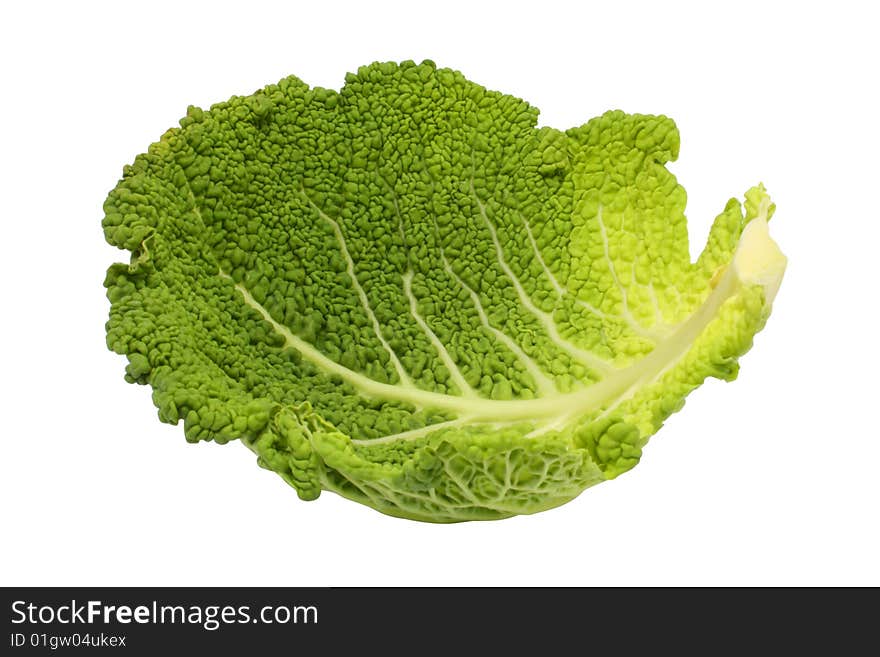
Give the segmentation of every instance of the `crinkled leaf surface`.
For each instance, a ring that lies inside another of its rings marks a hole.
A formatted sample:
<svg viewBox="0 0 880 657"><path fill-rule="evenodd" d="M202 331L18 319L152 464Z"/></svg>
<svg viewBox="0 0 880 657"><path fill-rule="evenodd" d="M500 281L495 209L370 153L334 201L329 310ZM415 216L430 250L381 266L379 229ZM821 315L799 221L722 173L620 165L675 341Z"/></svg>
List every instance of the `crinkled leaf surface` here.
<svg viewBox="0 0 880 657"><path fill-rule="evenodd" d="M451 70L409 62L367 66L348 76L341 92L309 87L294 77L203 111L195 107L130 166L105 203L104 229L107 242L132 252L131 263L111 265L105 283L112 306L106 334L109 348L128 356L127 381L151 384L162 422L184 421L187 440L242 441L307 500L327 489L398 516L431 521L490 519L550 508L634 466L647 440L707 376L734 379L738 361L767 317L786 262L766 231L773 207L761 186L747 192L744 205L732 199L715 221L705 250L696 263L690 262L683 189L664 165L678 155L679 133L669 118L611 112L567 131L536 127L538 110L520 99L484 89Z"/></svg>

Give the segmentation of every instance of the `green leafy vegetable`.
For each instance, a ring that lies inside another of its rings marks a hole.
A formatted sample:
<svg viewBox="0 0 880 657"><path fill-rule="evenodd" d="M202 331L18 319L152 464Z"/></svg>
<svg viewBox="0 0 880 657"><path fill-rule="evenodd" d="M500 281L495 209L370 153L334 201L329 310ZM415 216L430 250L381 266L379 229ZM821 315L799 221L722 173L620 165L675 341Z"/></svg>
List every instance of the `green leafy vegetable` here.
<svg viewBox="0 0 880 657"><path fill-rule="evenodd" d="M132 252L131 263L111 265L105 281L111 306L106 343L128 358L127 381L151 385L162 422L184 421L186 440L242 441L307 500L328 489L392 515L437 522L499 518L551 508L635 466L647 440L707 376L734 379L738 361L768 317L786 262L767 232L774 207L761 185L746 192L744 206L731 199L713 224L706 248L695 264L689 258L684 191L664 165L678 155L679 133L670 118L613 112L566 131L536 127L538 110L519 99L488 90L432 63L372 64L348 76L341 92L309 87L294 77L203 111L197 107L132 163L106 201L103 225L107 242Z"/></svg>

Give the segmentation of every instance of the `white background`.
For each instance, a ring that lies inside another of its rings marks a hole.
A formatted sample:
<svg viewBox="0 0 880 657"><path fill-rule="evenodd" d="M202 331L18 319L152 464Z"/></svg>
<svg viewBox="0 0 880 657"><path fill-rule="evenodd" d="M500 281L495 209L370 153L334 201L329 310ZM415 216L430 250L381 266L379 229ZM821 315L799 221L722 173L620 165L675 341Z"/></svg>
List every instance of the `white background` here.
<svg viewBox="0 0 880 657"><path fill-rule="evenodd" d="M498 3L363 3L353 8L329 2L269 4L166 3L5 3L0 11L0 227L2 457L0 461L0 584L7 585L680 585L880 585L877 290L880 249L877 19L864 4L736 3L726 9L711 3ZM124 359L106 350L103 327L109 307L101 282L107 265L126 256L103 242L101 204L127 164L194 104L202 107L295 74L311 84L339 89L345 73L373 60L427 59L460 70L477 83L523 97L542 109L541 123L566 129L611 108L673 116L682 132L681 157L671 167L688 191L693 253L726 200L762 180L779 206L770 230L791 262L772 315L733 383L708 381L651 441L636 469L553 511L498 522L432 525L394 519L327 493L314 503L302 503L279 477L259 469L243 445L186 444L182 428L159 423L147 389L123 383Z"/></svg>

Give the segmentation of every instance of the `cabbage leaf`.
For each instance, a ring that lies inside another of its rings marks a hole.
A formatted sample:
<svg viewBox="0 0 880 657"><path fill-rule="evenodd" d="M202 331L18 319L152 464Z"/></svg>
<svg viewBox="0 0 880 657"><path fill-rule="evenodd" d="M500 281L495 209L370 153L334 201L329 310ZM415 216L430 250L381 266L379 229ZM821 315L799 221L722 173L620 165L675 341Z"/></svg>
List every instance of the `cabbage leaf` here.
<svg viewBox="0 0 880 657"><path fill-rule="evenodd" d="M744 204L732 198L715 220L702 256L690 262L684 190L665 166L679 154L679 132L670 118L612 111L568 131L537 126L538 109L517 98L490 90L429 62L375 63L347 76L341 92L311 87L294 77L203 111L196 107L128 167L105 203L104 233L109 243L132 252L131 261L110 266L105 283L111 304L106 344L128 358L127 381L151 385L161 421L184 424L187 441L242 442L308 501L326 489L396 516L439 522L500 518L554 507L635 466L648 439L706 377L735 379L739 359L766 321L786 263L766 228L774 208L762 185L746 191Z"/></svg>

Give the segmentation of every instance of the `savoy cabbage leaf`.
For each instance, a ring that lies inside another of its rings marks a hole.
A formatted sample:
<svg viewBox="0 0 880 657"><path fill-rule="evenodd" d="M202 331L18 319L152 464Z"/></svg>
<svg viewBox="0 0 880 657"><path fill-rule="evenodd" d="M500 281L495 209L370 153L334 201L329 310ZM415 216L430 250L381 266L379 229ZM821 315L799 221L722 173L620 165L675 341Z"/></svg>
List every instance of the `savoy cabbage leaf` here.
<svg viewBox="0 0 880 657"><path fill-rule="evenodd" d="M104 229L107 242L132 252L131 263L111 265L105 282L111 304L106 340L111 349L128 357L127 380L151 385L162 422L184 422L186 440L242 441L257 454L259 464L280 474L306 500L326 489L397 516L430 521L492 519L554 507L636 465L647 440L706 377L735 378L740 357L765 323L786 263L766 229L774 208L761 185L746 192L744 204L730 200L711 228L707 246L695 264L689 259L684 190L664 165L679 153L679 133L670 118L612 111L568 131L536 127L538 110L520 99L484 89L455 71L406 62L374 64L349 75L341 92L309 87L294 77L203 111L196 107L131 164L105 203Z"/></svg>

